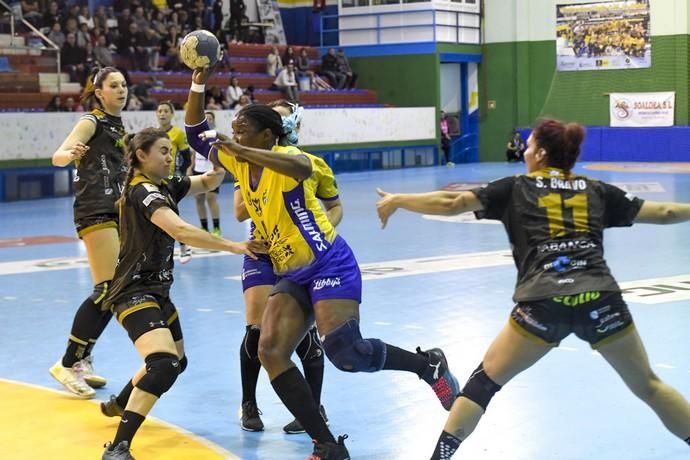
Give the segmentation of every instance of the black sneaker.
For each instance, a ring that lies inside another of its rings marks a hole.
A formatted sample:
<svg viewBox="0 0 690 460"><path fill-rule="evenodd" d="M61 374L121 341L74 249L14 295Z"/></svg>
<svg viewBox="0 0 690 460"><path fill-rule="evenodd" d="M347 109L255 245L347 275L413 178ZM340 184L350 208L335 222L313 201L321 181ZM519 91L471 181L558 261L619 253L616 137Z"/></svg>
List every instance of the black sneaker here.
<svg viewBox="0 0 690 460"><path fill-rule="evenodd" d="M259 410L255 401L242 402L242 407L241 428L246 431L255 432L263 431L264 425L260 417L261 411Z"/></svg>
<svg viewBox="0 0 690 460"><path fill-rule="evenodd" d="M294 420L283 427L283 431L288 434L300 434L305 432L304 428L298 420L294 418ZM330 425L323 405L320 404L319 411L323 419L327 426Z"/></svg>
<svg viewBox="0 0 690 460"><path fill-rule="evenodd" d="M327 442L329 443L317 443L314 440L315 446L312 455L306 460L350 460L350 456L344 444L344 440L348 438L348 435L338 436L337 443Z"/></svg>
<svg viewBox="0 0 690 460"><path fill-rule="evenodd" d="M446 411L450 410L457 396L460 392L459 384L457 380L450 371L446 358L442 350L438 348L423 351L417 346L416 352L428 358L428 366L422 374L421 378L430 385Z"/></svg>
<svg viewBox="0 0 690 460"><path fill-rule="evenodd" d="M117 401L117 397L114 395L110 395L109 400L100 403L100 408L103 415L110 417L122 416L124 409L120 407Z"/></svg>
<svg viewBox="0 0 690 460"><path fill-rule="evenodd" d="M136 460L131 454L129 447L129 443L126 441L122 441L116 445L114 445L109 441L105 446L106 448L102 456L102 460Z"/></svg>

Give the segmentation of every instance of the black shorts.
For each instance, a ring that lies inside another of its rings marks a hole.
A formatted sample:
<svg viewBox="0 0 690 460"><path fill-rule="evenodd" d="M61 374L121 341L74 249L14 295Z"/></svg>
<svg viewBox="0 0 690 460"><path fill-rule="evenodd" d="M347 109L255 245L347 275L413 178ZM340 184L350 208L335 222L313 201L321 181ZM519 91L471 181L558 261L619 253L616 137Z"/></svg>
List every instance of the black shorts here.
<svg viewBox="0 0 690 460"><path fill-rule="evenodd" d="M172 302L169 297L162 299L149 295L135 296L128 301L112 305L111 309L116 318L123 326L126 330L133 343L142 335L154 329L163 328L167 328L171 331L174 341L179 341L183 338L178 313L175 306Z"/></svg>
<svg viewBox="0 0 690 460"><path fill-rule="evenodd" d="M630 331L633 324L632 318L628 308L620 292L586 292L578 294L530 301L519 302L511 313L510 322L518 332L541 343L557 346L563 339L573 332L580 338L590 343L593 349L597 347L619 335Z"/></svg>
<svg viewBox="0 0 690 460"><path fill-rule="evenodd" d="M78 236L81 238L88 233L106 228L118 228L119 216L115 213L111 214L105 214L75 219L75 225Z"/></svg>
<svg viewBox="0 0 690 460"><path fill-rule="evenodd" d="M200 175L204 174L204 172L201 172L194 170L193 169L192 174L193 176ZM219 192L220 186L216 188L206 193L214 193L218 194Z"/></svg>

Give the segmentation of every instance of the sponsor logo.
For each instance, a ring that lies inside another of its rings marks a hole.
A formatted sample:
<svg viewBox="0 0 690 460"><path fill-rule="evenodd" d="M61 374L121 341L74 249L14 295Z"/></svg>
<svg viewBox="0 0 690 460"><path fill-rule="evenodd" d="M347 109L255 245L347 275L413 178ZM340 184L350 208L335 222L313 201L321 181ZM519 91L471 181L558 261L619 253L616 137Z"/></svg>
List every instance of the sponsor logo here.
<svg viewBox="0 0 690 460"><path fill-rule="evenodd" d="M548 331L548 327L538 321L531 316L531 307L518 307L515 311L515 313L519 318L521 320L533 327L544 332Z"/></svg>
<svg viewBox="0 0 690 460"><path fill-rule="evenodd" d="M616 119L623 121L631 118L632 114L631 106L630 101L624 99L616 99L613 104L614 107L613 114Z"/></svg>
<svg viewBox="0 0 690 460"><path fill-rule="evenodd" d="M341 282L340 277L335 277L333 278L326 278L318 279L313 281L313 291L320 290L326 287L336 287L341 286Z"/></svg>
<svg viewBox="0 0 690 460"><path fill-rule="evenodd" d="M540 253L560 252L584 249L589 249L598 247L596 243L588 239L583 239L581 240L571 240L554 242L550 242L539 245L538 249Z"/></svg>
<svg viewBox="0 0 690 460"><path fill-rule="evenodd" d="M572 284L576 281L574 279L570 278L563 278L565 279L560 279L558 280L558 284Z"/></svg>
<svg viewBox="0 0 690 460"><path fill-rule="evenodd" d="M166 197L160 193L156 192L154 193L150 193L142 202L144 205L148 207L154 200L159 199L166 201Z"/></svg>
<svg viewBox="0 0 690 460"><path fill-rule="evenodd" d="M561 273L572 270L585 268L587 265L587 260L573 260L566 256L559 256L552 262L543 265L544 272L552 269L559 273Z"/></svg>
<svg viewBox="0 0 690 460"><path fill-rule="evenodd" d="M586 292L574 295L561 296L553 297L552 299L554 302L561 303L566 306L574 307L580 305L594 301L598 300L601 296L601 293L597 291L591 292ZM599 315L600 311L594 311L589 314L593 319L597 319ZM592 314L596 314L597 318L592 317ZM611 308L608 306L604 308Z"/></svg>
<svg viewBox="0 0 690 460"><path fill-rule="evenodd" d="M309 236L315 244L314 246L317 251L322 252L328 249L326 243L322 240L320 232L316 229L311 221L310 221L308 212L302 205L301 200L297 199L289 204L297 219L300 226Z"/></svg>
<svg viewBox="0 0 690 460"><path fill-rule="evenodd" d="M261 271L257 269L251 269L247 270L243 270L241 276L242 280L246 280L248 277L257 275L261 275Z"/></svg>

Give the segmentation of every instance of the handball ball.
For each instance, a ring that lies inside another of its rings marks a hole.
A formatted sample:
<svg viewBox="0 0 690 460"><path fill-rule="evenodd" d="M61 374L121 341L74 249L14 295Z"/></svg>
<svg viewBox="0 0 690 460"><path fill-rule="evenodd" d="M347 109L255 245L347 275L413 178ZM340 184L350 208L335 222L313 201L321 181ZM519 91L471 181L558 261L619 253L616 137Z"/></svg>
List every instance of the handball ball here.
<svg viewBox="0 0 690 460"><path fill-rule="evenodd" d="M185 65L193 70L197 68L205 68L215 64L222 58L222 51L218 40L215 35L208 31L204 30L196 30L186 35L183 39L180 45L180 56Z"/></svg>

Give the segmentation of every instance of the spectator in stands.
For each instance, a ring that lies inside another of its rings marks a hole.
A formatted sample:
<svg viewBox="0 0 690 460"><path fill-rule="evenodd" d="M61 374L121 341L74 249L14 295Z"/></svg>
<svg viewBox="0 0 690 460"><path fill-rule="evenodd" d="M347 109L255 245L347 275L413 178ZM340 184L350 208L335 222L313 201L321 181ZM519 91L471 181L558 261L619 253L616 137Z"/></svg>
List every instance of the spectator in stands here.
<svg viewBox="0 0 690 460"><path fill-rule="evenodd" d="M149 26L149 22L145 16L144 12L144 8L138 5L134 11L133 22L137 24L138 30L143 31Z"/></svg>
<svg viewBox="0 0 690 460"><path fill-rule="evenodd" d="M341 72L339 66L335 48L329 48L328 52L322 57L321 74L325 76L329 79L332 86L336 89L341 89L344 87L347 77L344 73Z"/></svg>
<svg viewBox="0 0 690 460"><path fill-rule="evenodd" d="M92 44L91 39L91 35L88 29L88 25L85 23L79 24L79 28L75 34L77 46L85 49L88 44Z"/></svg>
<svg viewBox="0 0 690 460"><path fill-rule="evenodd" d="M314 72L310 68L310 62L308 52L306 48L301 48L299 55L295 61L297 76L298 79L305 77L309 78L310 83L310 87L314 88Z"/></svg>
<svg viewBox="0 0 690 460"><path fill-rule="evenodd" d="M342 48L339 48L336 55L339 69L346 76L346 80L344 86L350 89L354 88L357 82L358 76L357 74L353 72L348 60Z"/></svg>
<svg viewBox="0 0 690 460"><path fill-rule="evenodd" d="M130 26L133 21L130 10L127 6L127 8L123 9L121 13L117 19L119 36L122 37L130 31Z"/></svg>
<svg viewBox="0 0 690 460"><path fill-rule="evenodd" d="M223 109L222 105L218 103L216 99L212 96L208 96L206 100L206 102L205 106L207 110L223 110Z"/></svg>
<svg viewBox="0 0 690 460"><path fill-rule="evenodd" d="M78 82L83 85L86 77L85 60L85 50L76 45L76 37L74 33L69 33L66 37L66 41L61 50L61 60L62 70L66 72L70 75L70 80L74 82Z"/></svg>
<svg viewBox="0 0 690 460"><path fill-rule="evenodd" d="M78 27L78 18L80 10L79 5L75 4L67 8L63 8L62 19L62 24L65 31L76 31ZM73 30L70 26L68 28L70 20L74 22Z"/></svg>
<svg viewBox="0 0 690 460"><path fill-rule="evenodd" d="M47 36L47 37L59 47L62 48L66 42L66 38L64 33L62 32L62 28L59 22L55 22Z"/></svg>
<svg viewBox="0 0 690 460"><path fill-rule="evenodd" d="M212 5L211 9L212 11L213 27L212 31L216 34L220 33L222 28L223 12L223 0L212 0Z"/></svg>
<svg viewBox="0 0 690 460"><path fill-rule="evenodd" d="M57 112L62 111L61 99L59 95L56 95L52 97L47 105L44 110L46 112Z"/></svg>
<svg viewBox="0 0 690 460"><path fill-rule="evenodd" d="M120 36L120 43L118 47L118 51L129 59L131 70L140 70L144 67L142 63L145 58L145 53L143 48L139 44L139 39L140 37L138 28L135 22L131 22L127 31Z"/></svg>
<svg viewBox="0 0 690 460"><path fill-rule="evenodd" d="M287 46L284 53L282 57L282 62L286 65L291 61L296 64L297 62L298 57L295 53L294 48L291 46Z"/></svg>
<svg viewBox="0 0 690 460"><path fill-rule="evenodd" d="M248 85L248 86L244 93L249 99L250 102L252 103L256 102L255 96L254 91L255 93L255 89L254 85Z"/></svg>
<svg viewBox="0 0 690 460"><path fill-rule="evenodd" d="M107 45L106 35L102 35L98 37L97 44L93 51L94 56L97 64L103 67L109 66L113 66L113 56L112 51Z"/></svg>
<svg viewBox="0 0 690 460"><path fill-rule="evenodd" d="M249 105L253 102L247 94L241 96L238 102L234 108L238 111L245 107L245 106Z"/></svg>
<svg viewBox="0 0 690 460"><path fill-rule="evenodd" d="M240 97L244 94L244 90L240 87L238 78L233 76L230 80L230 83L226 90L224 104L226 109L234 109L239 101Z"/></svg>
<svg viewBox="0 0 690 460"><path fill-rule="evenodd" d="M93 29L95 25L92 17L91 17L88 5L83 5L77 18L78 19L78 23L81 27L81 24L86 24L89 29Z"/></svg>
<svg viewBox="0 0 690 460"><path fill-rule="evenodd" d="M48 7L48 9L43 15L43 27L52 30L54 23L61 23L61 18L58 7L58 3L55 1L51 1Z"/></svg>
<svg viewBox="0 0 690 460"><path fill-rule="evenodd" d="M270 53L266 59L266 73L271 76L276 77L278 73L283 67L283 63L277 47L273 46Z"/></svg>
<svg viewBox="0 0 690 460"><path fill-rule="evenodd" d="M113 6L108 6L106 9L106 26L109 31L114 29L118 29L119 23L119 22L115 14L115 11Z"/></svg>
<svg viewBox="0 0 690 460"><path fill-rule="evenodd" d="M206 91L206 99L213 97L217 104L220 105L225 98L223 91L220 87L216 85L211 85ZM222 110L222 106L221 108L220 110Z"/></svg>
<svg viewBox="0 0 690 460"><path fill-rule="evenodd" d="M150 95L150 90L153 89L156 84L155 79L150 75L145 78L144 81L136 85L135 86L132 92L138 98L142 105L142 110L155 110L158 105L157 101Z"/></svg>
<svg viewBox="0 0 690 460"><path fill-rule="evenodd" d="M139 111L143 109L143 105L139 99L136 95L131 94L129 97L129 100L127 105L126 110L131 111Z"/></svg>
<svg viewBox="0 0 690 460"><path fill-rule="evenodd" d="M507 144L506 154L506 158L508 162L515 162L524 161L523 156L525 149L525 144L523 140L519 131L515 130L511 139Z"/></svg>
<svg viewBox="0 0 690 460"><path fill-rule="evenodd" d="M106 13L106 9L104 5L99 5L96 9L96 11L93 17L94 24L94 28L99 27L104 30L106 30L108 26L107 22L108 22L107 14Z"/></svg>
<svg viewBox="0 0 690 460"><path fill-rule="evenodd" d="M147 71L156 71L160 70L159 65L160 47L160 38L156 32L149 26L147 26L143 34L140 34L139 39L139 45L142 50L142 59L143 69Z"/></svg>
<svg viewBox="0 0 690 460"><path fill-rule="evenodd" d="M69 17L64 23L63 27L63 31L66 35L70 33L74 33L76 37L76 35L78 31L78 23L76 18Z"/></svg>
<svg viewBox="0 0 690 460"><path fill-rule="evenodd" d="M76 102L75 101L73 97L69 96L70 97L67 97L61 111L68 112L82 112L84 111L83 107L80 103Z"/></svg>
<svg viewBox="0 0 690 460"><path fill-rule="evenodd" d="M242 32L243 20L246 16L246 5L244 0L230 0L230 17L228 23L228 28L231 33L235 38L237 40L241 40Z"/></svg>
<svg viewBox="0 0 690 460"><path fill-rule="evenodd" d="M288 100L295 103L299 103L299 91L295 71L295 66L293 61L289 61L286 67L282 69L273 82L273 87L282 92Z"/></svg>
<svg viewBox="0 0 690 460"><path fill-rule="evenodd" d="M179 43L183 37L181 35L181 29L179 25L171 24L168 29L168 35L163 41L163 51L166 57L166 61L164 69L168 71L175 71L181 69L181 64L179 58Z"/></svg>
<svg viewBox="0 0 690 460"><path fill-rule="evenodd" d="M43 27L42 21L43 15L40 11L40 6L38 0L21 0L21 6L22 14L23 18L29 22L36 27L39 28Z"/></svg>

